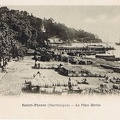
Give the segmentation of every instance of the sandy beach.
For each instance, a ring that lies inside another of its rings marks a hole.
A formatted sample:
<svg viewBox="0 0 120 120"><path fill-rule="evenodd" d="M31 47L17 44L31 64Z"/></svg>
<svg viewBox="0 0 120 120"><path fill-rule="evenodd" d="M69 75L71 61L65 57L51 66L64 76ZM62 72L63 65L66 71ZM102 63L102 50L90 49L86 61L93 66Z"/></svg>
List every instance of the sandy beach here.
<svg viewBox="0 0 120 120"><path fill-rule="evenodd" d="M26 81L35 81L34 77L33 79L33 74L35 74L39 71L41 74L40 78L39 75L37 79L38 82L43 81L51 82L55 81L60 82L58 81L63 81L67 83L69 78L70 77L61 75L53 69L33 69L32 66L34 66L34 60L31 59L31 57L27 57L29 56L25 57L23 61L13 61L8 63L8 68L7 72L3 73L0 73L0 95L6 96L11 95L15 95L20 96L18 95L23 95L21 88L23 83L24 83L26 79ZM80 84L79 87L86 88L96 88L100 86L100 84L105 83L101 80L98 80L101 78L97 77L87 77L87 81L89 82L89 85ZM107 75L112 76L116 76L120 77L120 75L117 73L112 73L112 74L107 72L107 70L101 68L90 66L83 66L81 67L86 67L90 69L91 69L91 71L101 72L105 73ZM80 81L84 79L86 77L71 77L72 81ZM49 63L50 64L56 64L56 61L52 62L41 62L40 60L40 64L45 66L45 65ZM113 84L111 83L107 83L110 88L111 88Z"/></svg>

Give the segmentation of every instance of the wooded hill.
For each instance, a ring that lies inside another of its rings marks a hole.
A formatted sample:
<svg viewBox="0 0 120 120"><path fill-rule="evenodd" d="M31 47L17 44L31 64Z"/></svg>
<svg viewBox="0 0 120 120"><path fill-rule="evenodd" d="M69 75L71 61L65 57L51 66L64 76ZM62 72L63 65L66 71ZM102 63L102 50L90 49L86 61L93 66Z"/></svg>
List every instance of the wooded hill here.
<svg viewBox="0 0 120 120"><path fill-rule="evenodd" d="M14 10L10 10L6 7L1 7L0 10L0 45L3 46L8 47L8 48L14 43L16 43L20 45L23 45L29 48L33 48L40 45L45 44L44 40L43 39L43 35L41 29L43 23L46 30L46 32L44 36L44 39L48 40L47 39L52 37L55 36L65 42L71 42L74 40L76 40L80 42L102 42L100 39L96 38L96 35L87 32L83 30L77 30L73 28L69 28L63 24L55 22L54 21L52 18L48 19L44 19L38 18L29 13L25 11Z"/></svg>

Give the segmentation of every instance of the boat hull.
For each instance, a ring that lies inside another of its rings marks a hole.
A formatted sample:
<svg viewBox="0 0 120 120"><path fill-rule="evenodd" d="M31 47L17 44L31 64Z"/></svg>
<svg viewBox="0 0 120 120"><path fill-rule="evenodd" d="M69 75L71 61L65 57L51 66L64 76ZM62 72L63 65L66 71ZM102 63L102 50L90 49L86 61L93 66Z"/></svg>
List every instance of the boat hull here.
<svg viewBox="0 0 120 120"><path fill-rule="evenodd" d="M120 73L120 67L110 66L112 65L101 64L101 68L102 67L106 69L111 69L115 72Z"/></svg>

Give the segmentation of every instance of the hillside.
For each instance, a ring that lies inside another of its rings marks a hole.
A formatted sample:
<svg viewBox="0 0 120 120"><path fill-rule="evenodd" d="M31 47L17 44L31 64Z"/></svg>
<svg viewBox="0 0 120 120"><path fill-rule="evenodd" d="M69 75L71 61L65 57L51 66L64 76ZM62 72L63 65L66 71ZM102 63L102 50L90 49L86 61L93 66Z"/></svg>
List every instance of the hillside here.
<svg viewBox="0 0 120 120"><path fill-rule="evenodd" d="M83 30L76 30L73 28L69 28L63 24L55 22L54 21L52 18L43 20L34 16L31 14L30 14L25 11L14 10L10 10L6 7L1 7L0 10L0 45L5 46L9 46L14 43L16 43L20 45L23 45L29 48L33 48L37 46L44 46L45 44L45 39L47 42L47 39L52 37L55 36L65 42L70 42L74 39L80 42L103 42L99 39L96 39L95 35L87 32ZM41 28L44 23L44 26L46 31L44 35L44 40L43 37L43 33L41 30Z"/></svg>

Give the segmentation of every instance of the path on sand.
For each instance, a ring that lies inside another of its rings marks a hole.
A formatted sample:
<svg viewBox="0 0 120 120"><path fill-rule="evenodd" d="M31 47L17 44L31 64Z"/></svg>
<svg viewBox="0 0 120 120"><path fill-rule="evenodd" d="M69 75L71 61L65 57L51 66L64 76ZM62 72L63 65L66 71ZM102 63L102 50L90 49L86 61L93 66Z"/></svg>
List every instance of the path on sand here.
<svg viewBox="0 0 120 120"><path fill-rule="evenodd" d="M11 62L7 64L11 64L9 67L8 72L6 73L0 73L0 95L6 96L15 95L21 95L22 93L21 89L22 85L25 81L25 80L29 81L29 80L33 79L33 74L36 74L38 72L38 69L34 69L30 68L34 65L34 61L29 58L30 57L25 57L24 61L18 61L12 63L12 65ZM42 69L41 71L41 69L39 70L41 73L43 78L46 79L52 79L59 80L64 79L68 80L68 77L60 75L56 72L53 70Z"/></svg>
<svg viewBox="0 0 120 120"><path fill-rule="evenodd" d="M10 64L12 63L8 63L8 64L9 68L7 73L1 73L1 77L2 76L0 80L0 95L20 95L21 93L21 87L24 80L25 79L21 79L24 78L25 74L26 76L31 76L27 74L26 74L28 69L30 68L30 66L26 64L26 60L25 62L23 61L19 61L17 62L13 62L13 63L10 67L9 64Z"/></svg>

